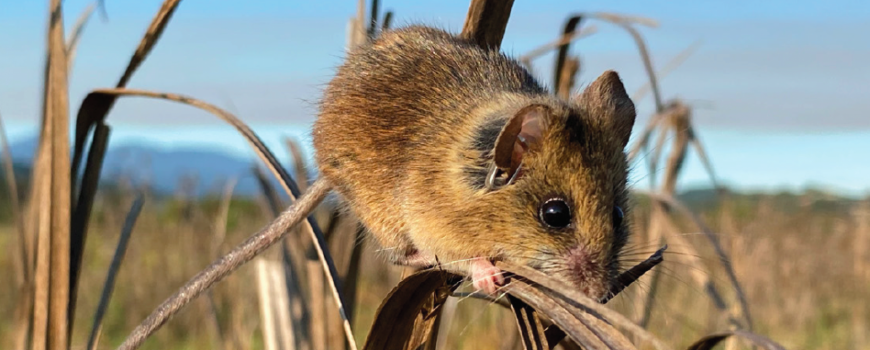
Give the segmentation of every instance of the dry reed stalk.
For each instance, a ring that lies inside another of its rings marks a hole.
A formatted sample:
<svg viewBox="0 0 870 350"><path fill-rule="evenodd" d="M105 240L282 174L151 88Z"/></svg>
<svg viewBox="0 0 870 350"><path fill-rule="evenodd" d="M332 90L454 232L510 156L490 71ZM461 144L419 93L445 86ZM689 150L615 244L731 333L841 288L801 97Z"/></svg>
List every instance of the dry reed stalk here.
<svg viewBox="0 0 870 350"><path fill-rule="evenodd" d="M68 130L69 130L68 111L69 111L66 48L64 44L64 33L61 0L50 0L50 17L48 35L49 63L46 110L46 116L52 129L50 160L51 165L50 184L50 247L47 252L50 254L48 326L48 349L65 349L69 347L69 334L72 322L70 318L70 274L75 272L70 269L70 170Z"/></svg>
<svg viewBox="0 0 870 350"><path fill-rule="evenodd" d="M197 107L213 114L234 126L252 146L259 157L264 160L267 166L280 182L289 196L294 200L300 196L298 188L271 152L251 129L231 114L215 106L186 96L140 90L116 89L93 90L84 100L78 114L88 115L103 108L106 101L113 101L115 96L137 96L168 100ZM128 348L135 348L190 300L253 257L246 255L216 261L212 264L227 264L224 266L212 265L192 279L177 293L165 301L133 333L121 347ZM319 227L313 217L309 217L307 221L308 232L317 245L317 253L329 281L334 300L342 315L345 334L354 349L355 347L349 321L345 316L344 305L334 264ZM250 238L246 243L258 253L277 241L286 232L266 230ZM319 190L328 190L327 185L324 181ZM235 249L242 249L241 245Z"/></svg>
<svg viewBox="0 0 870 350"><path fill-rule="evenodd" d="M114 254L107 273L106 279L103 286L99 302L94 317L86 349L93 350L97 349L98 343L102 328L102 322L113 292L115 284L115 280L126 252L133 229L138 218L144 203L144 193L139 193L133 202L131 207L125 219Z"/></svg>
<svg viewBox="0 0 870 350"><path fill-rule="evenodd" d="M263 257L259 257L255 259L255 264L257 272L257 281L261 320L263 342L266 350L278 350L275 321L273 295L271 292L271 282L269 276L269 261Z"/></svg>
<svg viewBox="0 0 870 350"><path fill-rule="evenodd" d="M380 31L383 32L390 29L391 27L393 15L394 15L392 11L387 11L385 14L382 22Z"/></svg>
<svg viewBox="0 0 870 350"><path fill-rule="evenodd" d="M24 219L19 200L19 191L14 171L14 165L2 117L0 117L0 146L2 146L2 160L9 193L13 219L16 230L16 239L18 247L14 251L16 256L13 260L16 271L16 281L19 298L16 304L13 321L14 329L12 337L13 349L22 350L26 349L32 309L32 278L33 260L32 244L24 224Z"/></svg>
<svg viewBox="0 0 870 350"><path fill-rule="evenodd" d="M277 316L278 322L278 334L282 350L295 350L295 345L296 341L294 336L295 330L291 324L289 302L288 297L287 282L284 275L285 271L281 264L275 263L270 270L271 287L271 291L274 296L275 306L273 310Z"/></svg>
<svg viewBox="0 0 870 350"><path fill-rule="evenodd" d="M559 85L556 86L556 95L567 100L570 96L571 91L575 83L575 78L580 68L580 62L579 57L574 57L568 58L565 62L560 73Z"/></svg>
<svg viewBox="0 0 870 350"><path fill-rule="evenodd" d="M533 60L555 49L567 46L572 42L592 35L597 32L597 28L593 25L582 29L564 34L559 38L551 42L547 43L528 51L528 52L518 57L517 60L529 66ZM554 80L554 83L558 84L560 80ZM556 69L559 69L560 66L557 64Z"/></svg>
<svg viewBox="0 0 870 350"><path fill-rule="evenodd" d="M310 331L312 350L327 350L327 334L325 330L328 326L326 318L326 313L324 295L323 279L314 276L322 276L321 270L316 261L310 260L306 262L309 279L310 310Z"/></svg>
<svg viewBox="0 0 870 350"><path fill-rule="evenodd" d="M299 339L300 347L304 347L308 341L307 330L309 325L305 324L309 310L303 308L313 306L304 302L301 290L300 275L304 271L300 268L308 262L303 258L304 251L300 234L298 236L299 231L294 228L291 234L283 239L284 243L281 247L282 268L285 275L290 277L289 283L283 279L282 285L286 290L283 298L292 299L286 302L288 307L275 310L280 321L287 317L293 325L290 331L294 330L301 335ZM266 201L270 216L274 219L280 212L281 203L276 192L269 182L261 168L255 167L254 172ZM320 278L320 293L323 293L321 273L315 271L316 278ZM282 339L287 339L285 326L282 326ZM292 339L295 347L296 339ZM316 257L311 260L316 263ZM277 303L281 301L273 298ZM271 288L277 288L273 284ZM326 308L322 304L320 308ZM323 303L323 298L319 301Z"/></svg>
<svg viewBox="0 0 870 350"><path fill-rule="evenodd" d="M124 72L116 85L117 88L123 88L147 56L162 34L172 15L177 8L181 0L165 0L147 29L137 48L134 52ZM80 110L76 120L75 140L72 167L72 173L77 174L83 155L86 138L91 128L104 122L115 101L116 96L106 96L98 108L83 116ZM81 182L95 181L91 179L84 178Z"/></svg>
<svg viewBox="0 0 870 350"><path fill-rule="evenodd" d="M100 124L95 127L83 177L91 180L81 184L81 195L73 205L70 232L72 237L70 251L72 270L75 272L70 274L71 298L70 313L74 314L78 290L78 282L80 278L84 249L86 242L88 224L98 184L99 175L102 169L104 156L107 150L110 131L110 127L104 124Z"/></svg>
<svg viewBox="0 0 870 350"><path fill-rule="evenodd" d="M553 74L553 86L558 87L562 85L561 81L563 74L570 47L570 42L565 42L558 46L558 51L556 55L556 59ZM575 15L569 17L562 29L562 35L563 37L569 34L575 33L578 26L582 24L584 17L581 15ZM557 89L557 96L559 91Z"/></svg>
<svg viewBox="0 0 870 350"><path fill-rule="evenodd" d="M471 0L468 12L460 35L464 38L472 41L483 48L493 50L499 50L510 15L514 0Z"/></svg>
<svg viewBox="0 0 870 350"><path fill-rule="evenodd" d="M535 309L516 298L512 296L508 295L508 299L512 308L523 342L524 350L548 350L551 348L547 340L543 327Z"/></svg>

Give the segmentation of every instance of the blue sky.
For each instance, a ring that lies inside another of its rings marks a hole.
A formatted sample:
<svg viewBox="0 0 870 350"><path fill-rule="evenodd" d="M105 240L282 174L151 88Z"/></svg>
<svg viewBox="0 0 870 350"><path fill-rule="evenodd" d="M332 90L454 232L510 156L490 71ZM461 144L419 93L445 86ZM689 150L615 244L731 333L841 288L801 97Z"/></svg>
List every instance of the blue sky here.
<svg viewBox="0 0 870 350"><path fill-rule="evenodd" d="M679 97L699 105L694 114L695 124L722 181L739 189L800 189L806 186L822 187L852 195L870 195L870 51L870 1L585 1L581 2L517 0L502 48L510 54L520 54L554 38L569 13L584 11L604 11L652 17L660 22L660 28L642 28L658 67L698 39L704 42L697 52L661 82L664 97ZM315 115L314 102L343 55L347 20L355 13L355 1L183 0L161 41L130 83L131 87L183 93L223 106L248 122L282 157L281 137L288 134L307 141L307 130ZM35 133L39 104L46 1L0 0L0 110L13 143ZM109 118L114 128L112 145L145 143L161 147L206 147L244 156L252 156L242 138L207 114L188 107L149 100L121 100ZM108 23L95 18L85 30L71 75L71 104L74 109L90 89L114 85L161 1L107 1ZM606 69L617 69L631 92L646 81L633 41L620 28L597 22L598 33L577 43L573 50L582 59L581 85L589 82ZM459 31L467 8L468 1L384 1L381 7L395 11L395 24L424 23ZM705 186L705 174L692 153L682 181L684 186ZM66 24L70 26L88 1L66 0ZM547 83L553 58L550 54L535 61L534 71ZM652 107L650 98L638 101L639 125L644 125ZM646 186L644 166L637 166L632 177L639 187Z"/></svg>

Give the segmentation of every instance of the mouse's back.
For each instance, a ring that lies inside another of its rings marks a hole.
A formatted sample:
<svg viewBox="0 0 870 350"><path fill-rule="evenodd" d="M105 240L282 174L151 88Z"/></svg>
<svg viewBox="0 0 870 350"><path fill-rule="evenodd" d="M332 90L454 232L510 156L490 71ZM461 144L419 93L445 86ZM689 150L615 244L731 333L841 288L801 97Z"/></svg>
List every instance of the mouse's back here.
<svg viewBox="0 0 870 350"><path fill-rule="evenodd" d="M446 130L456 129L471 117L472 110L495 95L510 91L518 93L540 94L545 92L517 62L496 51L489 51L441 30L427 27L414 26L385 32L373 42L362 45L351 52L323 93L319 116L314 126L313 137L317 160L322 175L330 179L368 228L375 233L382 231L401 232L404 224L396 216L395 209L385 203L394 203L412 158L421 157L431 146L449 148L448 140L435 140ZM398 246L402 242L381 242L389 246Z"/></svg>

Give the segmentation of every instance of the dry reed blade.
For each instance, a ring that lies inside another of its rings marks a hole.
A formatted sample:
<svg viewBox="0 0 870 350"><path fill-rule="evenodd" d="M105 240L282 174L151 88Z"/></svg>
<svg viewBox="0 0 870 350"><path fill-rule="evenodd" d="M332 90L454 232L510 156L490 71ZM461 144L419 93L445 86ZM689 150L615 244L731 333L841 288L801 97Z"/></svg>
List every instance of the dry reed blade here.
<svg viewBox="0 0 870 350"><path fill-rule="evenodd" d="M146 31L123 74L116 85L116 87L123 88L147 56L160 37L181 0L165 0ZM83 157L84 145L87 135L92 127L99 123L103 122L114 104L116 97L111 95L103 96L104 100L99 106L99 108L84 116L80 113L77 117L76 122L74 151L72 165L72 174L78 174L78 168Z"/></svg>
<svg viewBox="0 0 870 350"><path fill-rule="evenodd" d="M213 105L182 95L130 89L102 89L92 91L82 103L79 114L87 114L98 108L102 108L108 96L136 96L167 100L185 104L202 109L213 114L236 128L252 146L257 154L280 182L293 201L301 196L296 184L282 167L273 154L250 128L233 115ZM232 265L229 271L218 271L215 266L211 266L192 279L184 288L192 288L189 290L183 289L184 293L174 295L168 299L138 327L123 346L127 348L136 348L146 336L158 328L193 297L199 294L252 257L231 258ZM353 350L355 346L349 321L345 316L344 304L335 267L324 238L313 216L309 216L307 222L312 240L316 242L317 252L329 281L335 303L342 317L345 334ZM283 231L277 233L266 230L257 234L241 245L237 249L246 244L266 244L270 246L283 236ZM324 182L319 190L324 190L326 185ZM268 248L258 246L258 250Z"/></svg>
<svg viewBox="0 0 870 350"><path fill-rule="evenodd" d="M49 61L48 89L46 105L46 116L52 129L51 149L50 198L49 205L51 209L50 229L51 233L50 249L49 326L48 347L52 349L65 349L69 347L69 335L71 327L70 300L70 274L75 272L70 269L70 159L68 129L69 131L69 111L66 48L64 42L64 32L61 0L50 0L50 17L48 35Z"/></svg>
<svg viewBox="0 0 870 350"><path fill-rule="evenodd" d="M314 183L303 201L298 202L284 211L278 218L263 229L238 245L231 251L214 262L191 279L187 283L155 309L152 314L135 329L120 347L120 349L136 349L151 334L162 325L181 308L215 283L221 280L244 263L249 261L282 238L289 228L302 221L313 208L324 199L331 186L325 179L320 179ZM352 333L348 332L349 342L352 342ZM349 323L345 320L345 326L349 331ZM343 310L342 304L339 304L339 310Z"/></svg>
<svg viewBox="0 0 870 350"><path fill-rule="evenodd" d="M493 50L499 50L510 15L514 0L471 0L468 12L460 36L475 43L482 48Z"/></svg>
<svg viewBox="0 0 870 350"><path fill-rule="evenodd" d="M81 36L95 9L96 3L90 3L83 11L72 28L65 45L67 52L68 70L72 67L76 52Z"/></svg>
<svg viewBox="0 0 870 350"><path fill-rule="evenodd" d="M665 245L639 264L620 274L615 285L609 291L604 299L599 302L606 303L625 289L646 273L663 261L663 255L669 246Z"/></svg>
<svg viewBox="0 0 870 350"><path fill-rule="evenodd" d="M2 146L2 159L6 181L10 197L10 201L14 223L17 233L17 246L14 262L16 266L16 280L20 298L16 303L13 321L15 329L12 336L14 349L22 349L26 347L32 312L32 304L33 252L29 243L29 236L25 227L23 214L19 200L19 192L14 170L14 165L2 117L0 117L0 146Z"/></svg>
<svg viewBox="0 0 870 350"><path fill-rule="evenodd" d="M559 85L556 86L556 94L561 98L567 100L570 96L571 91L575 83L575 78L580 68L580 58L575 56L568 59L564 64L560 73L561 78Z"/></svg>
<svg viewBox="0 0 870 350"><path fill-rule="evenodd" d="M274 312L276 308L274 307L273 296L269 274L270 267L268 260L263 257L258 257L255 262L255 266L257 273L257 283L258 297L260 308L262 336L265 350L275 350L279 349L277 342L277 334L275 317Z"/></svg>
<svg viewBox="0 0 870 350"><path fill-rule="evenodd" d="M559 87L562 79L562 75L570 47L570 41L559 45L559 50L556 56L556 60L554 69L553 84L554 87ZM582 24L584 17L581 15L576 15L568 18L568 19L563 27L562 34L562 38L575 32L576 28Z"/></svg>
<svg viewBox="0 0 870 350"><path fill-rule="evenodd" d="M374 38L377 32L378 26L378 16L379 0L372 0L370 13L369 20L369 24L367 30L367 35L369 39Z"/></svg>
<svg viewBox="0 0 870 350"><path fill-rule="evenodd" d="M728 331L718 332L705 336L694 343L687 348L689 350L711 350L722 341L733 337L737 337L748 341L755 346L759 346L767 350L785 350L785 347L763 336L743 330L730 330Z"/></svg>
<svg viewBox="0 0 870 350"><path fill-rule="evenodd" d="M379 307L370 331L362 350L399 350L414 349L423 343L410 343L415 331L415 324L436 319L434 312L442 306L448 295L461 283L461 276L439 271L430 270L416 273L404 279L388 294Z"/></svg>
<svg viewBox="0 0 870 350"><path fill-rule="evenodd" d="M660 91L658 84L658 80L655 72L644 40L639 31L629 24L621 21L613 21L610 19L606 19L626 30L630 34L634 40L641 56L644 67L648 76L649 82L654 98L657 113L661 113L663 111L664 107ZM600 17L599 18L605 19L608 17Z"/></svg>
<svg viewBox="0 0 870 350"><path fill-rule="evenodd" d="M394 15L392 11L387 11L383 19L381 26L381 32L383 32L390 29L391 28L392 20Z"/></svg>
<svg viewBox="0 0 870 350"><path fill-rule="evenodd" d="M540 320L537 316L537 312L527 304L512 296L508 295L508 300L514 313L525 350L550 350L550 346L548 342Z"/></svg>
<svg viewBox="0 0 870 350"><path fill-rule="evenodd" d="M658 27L659 23L654 19L646 17L627 15L605 12L595 12L584 14L591 18L596 18L614 23L635 24L641 25L652 28Z"/></svg>
<svg viewBox="0 0 870 350"><path fill-rule="evenodd" d="M71 241L70 254L71 260L70 291L70 313L74 314L78 290L78 284L80 276L84 250L87 237L87 228L98 184L99 174L101 172L109 138L110 128L104 124L98 124L95 129L83 177L84 181L81 186L81 194L73 207L70 227Z"/></svg>
<svg viewBox="0 0 870 350"><path fill-rule="evenodd" d="M659 70L656 74L657 78L661 79L677 68L700 47L702 41L699 40L694 42L676 56L666 63L664 67ZM650 90L650 84L648 81L636 91L630 98L636 103L644 97Z"/></svg>
<svg viewBox="0 0 870 350"><path fill-rule="evenodd" d="M19 247L18 248L18 259L15 258L17 274L17 284L22 285L30 281L29 260L32 258L27 250L26 241L26 233L24 225L22 213L19 201L19 192L16 178L14 170L14 164L4 125L0 115L0 147L2 147L2 159L6 183L10 197L10 201L14 223L16 228Z"/></svg>
<svg viewBox="0 0 870 350"><path fill-rule="evenodd" d="M102 328L102 322L113 292L115 285L115 280L124 258L136 222L144 204L144 194L139 193L133 202L131 207L125 219L113 257L108 270L99 301L94 317L86 349L93 350L97 348Z"/></svg>
<svg viewBox="0 0 870 350"><path fill-rule="evenodd" d="M559 38L551 42L539 46L518 57L517 60L524 63L528 66L531 61L557 48L564 46L566 46L572 42L587 37L596 33L597 31L597 27L593 25L585 27L581 30L574 31L570 33L564 34ZM557 68L561 66L557 64Z"/></svg>

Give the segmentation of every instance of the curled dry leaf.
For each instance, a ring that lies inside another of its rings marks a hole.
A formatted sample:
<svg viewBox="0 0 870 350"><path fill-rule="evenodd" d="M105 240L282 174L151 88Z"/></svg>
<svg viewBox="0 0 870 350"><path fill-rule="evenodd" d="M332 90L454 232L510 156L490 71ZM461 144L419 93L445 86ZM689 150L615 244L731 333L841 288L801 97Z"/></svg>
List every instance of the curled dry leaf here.
<svg viewBox="0 0 870 350"><path fill-rule="evenodd" d="M644 330L614 311L576 291L570 286L530 268L499 263L499 267L512 275L511 281L504 288L511 302L498 304L513 307L524 342L531 349L543 348L545 344L556 344L567 335L576 343L588 349L636 349L615 326L621 327L650 343L657 349L669 349L663 343ZM411 275L394 288L378 309L373 326L363 349L412 349L425 343L431 336L431 322L446 299L464 278L463 272L438 269L429 269ZM620 287L611 290L611 295L617 294L647 271L662 261L663 247L644 262L624 273L620 278ZM492 301L488 295L456 293L452 296L469 296Z"/></svg>

